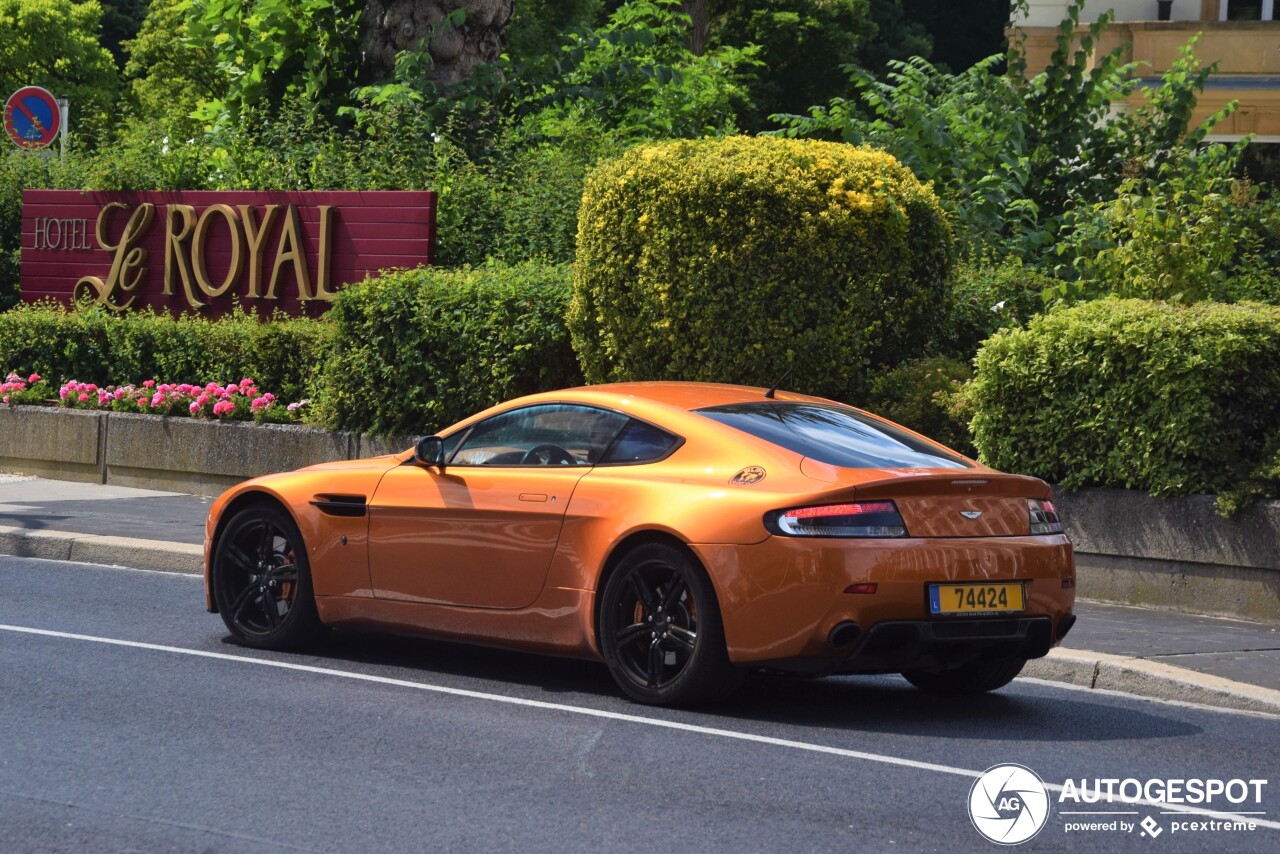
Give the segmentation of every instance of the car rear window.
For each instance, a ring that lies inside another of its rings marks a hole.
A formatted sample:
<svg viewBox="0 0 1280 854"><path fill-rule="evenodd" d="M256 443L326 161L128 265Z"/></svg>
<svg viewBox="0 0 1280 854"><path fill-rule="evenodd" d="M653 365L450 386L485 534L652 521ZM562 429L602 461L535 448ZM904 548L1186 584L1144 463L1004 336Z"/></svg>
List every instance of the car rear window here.
<svg viewBox="0 0 1280 854"><path fill-rule="evenodd" d="M959 455L923 441L902 429L847 408L830 405L770 401L724 405L696 410L702 415L799 454L828 464L850 468L969 468L973 465Z"/></svg>

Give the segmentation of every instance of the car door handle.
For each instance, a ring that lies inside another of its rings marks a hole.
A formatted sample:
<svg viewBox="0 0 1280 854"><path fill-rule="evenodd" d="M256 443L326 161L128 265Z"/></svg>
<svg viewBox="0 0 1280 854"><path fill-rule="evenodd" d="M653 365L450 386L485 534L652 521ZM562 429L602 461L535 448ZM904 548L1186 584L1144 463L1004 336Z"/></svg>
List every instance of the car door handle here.
<svg viewBox="0 0 1280 854"><path fill-rule="evenodd" d="M544 503L548 501L548 494L530 493L521 493L518 497L520 501Z"/></svg>

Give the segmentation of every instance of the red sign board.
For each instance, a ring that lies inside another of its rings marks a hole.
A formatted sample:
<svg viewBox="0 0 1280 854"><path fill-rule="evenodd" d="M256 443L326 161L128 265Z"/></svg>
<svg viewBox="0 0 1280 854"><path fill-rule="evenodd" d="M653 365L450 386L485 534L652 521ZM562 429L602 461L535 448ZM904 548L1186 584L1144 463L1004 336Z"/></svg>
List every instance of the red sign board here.
<svg viewBox="0 0 1280 854"><path fill-rule="evenodd" d="M55 98L46 89L29 85L14 92L7 101L4 108L4 124L6 131L15 144L24 149L39 149L47 146L55 140L61 127L61 110Z"/></svg>
<svg viewBox="0 0 1280 854"><path fill-rule="evenodd" d="M425 191L328 192L91 192L28 190L23 195L21 282L23 300L88 298L114 309L150 306L176 313L194 311L215 316L227 312L236 302L251 311L314 315L323 311L337 290L380 270L432 264L434 254L436 193Z"/></svg>

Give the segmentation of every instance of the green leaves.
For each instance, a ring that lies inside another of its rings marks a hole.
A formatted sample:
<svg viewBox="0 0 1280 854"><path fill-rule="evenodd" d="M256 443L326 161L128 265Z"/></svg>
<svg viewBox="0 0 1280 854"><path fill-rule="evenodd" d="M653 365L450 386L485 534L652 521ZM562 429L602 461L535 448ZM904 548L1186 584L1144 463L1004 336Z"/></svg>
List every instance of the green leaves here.
<svg viewBox="0 0 1280 854"><path fill-rule="evenodd" d="M580 210L573 299L568 319L576 351L588 380L671 379L739 382L769 387L789 367L795 367L793 387L833 397L854 397L865 389L868 364L892 364L921 352L940 328L947 306L952 239L934 195L905 168L886 153L839 144L760 137L730 137L635 147L588 177Z"/></svg>
<svg viewBox="0 0 1280 854"><path fill-rule="evenodd" d="M1039 476L1065 487L1104 486L1142 489L1159 496L1198 493L1236 493L1236 508L1246 497L1280 496L1273 469L1280 412L1280 308L1205 303L1190 307L1133 300L1104 299L1038 317L1024 330L1005 330L987 341L976 360L976 376L965 392L973 411L972 434L985 462L1002 469Z"/></svg>
<svg viewBox="0 0 1280 854"><path fill-rule="evenodd" d="M332 115L347 103L349 82L355 78L358 65L359 20L364 4L355 0L187 0L187 35L190 45L211 51L228 85L224 97L203 101L196 113L216 130L235 125L244 109L260 106L274 107L290 96L305 100L322 113Z"/></svg>
<svg viewBox="0 0 1280 854"><path fill-rule="evenodd" d="M532 264L446 270L427 268L387 273L341 291L329 315L337 328L332 356L325 366L316 403L320 418L328 427L388 434L435 432L468 415L512 397L580 383L563 318L570 292L566 267Z"/></svg>

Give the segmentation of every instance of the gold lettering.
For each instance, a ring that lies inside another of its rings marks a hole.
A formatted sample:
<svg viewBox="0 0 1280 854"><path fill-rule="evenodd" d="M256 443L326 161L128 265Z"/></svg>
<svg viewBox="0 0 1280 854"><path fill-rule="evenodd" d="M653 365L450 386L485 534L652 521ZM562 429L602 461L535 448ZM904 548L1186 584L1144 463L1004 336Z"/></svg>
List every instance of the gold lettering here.
<svg viewBox="0 0 1280 854"><path fill-rule="evenodd" d="M260 287L266 238L272 229L279 206L275 204L264 207L262 222L260 228L255 219L253 208L249 205L238 205L246 236L249 255L249 287L245 298L254 299L262 298Z"/></svg>
<svg viewBox="0 0 1280 854"><path fill-rule="evenodd" d="M318 208L320 215L320 229L319 250L317 266L317 283L315 299L321 301L332 302L336 295L329 290L332 247L332 232L331 228L332 212L332 206L322 204Z"/></svg>
<svg viewBox="0 0 1280 854"><path fill-rule="evenodd" d="M193 285L194 276L190 268L190 254L184 243L189 240L195 227L196 218L194 206L181 204L167 206L164 295L173 296L173 270L176 265L185 295L190 305L196 308L202 307L203 303L197 298ZM181 220L180 228L174 228Z"/></svg>
<svg viewBox="0 0 1280 854"><path fill-rule="evenodd" d="M58 219L50 219L48 222L46 237L47 248L55 250L59 248L63 237L63 221Z"/></svg>
<svg viewBox="0 0 1280 854"><path fill-rule="evenodd" d="M280 273L285 264L291 262L293 269L300 300L310 300L312 296L306 260L302 250L301 226L295 205L289 204L287 209L276 251L272 275L267 290L266 299L277 299L276 288Z"/></svg>
<svg viewBox="0 0 1280 854"><path fill-rule="evenodd" d="M44 245L46 243L47 227L47 220L44 218L35 218L34 250L40 250L48 247Z"/></svg>
<svg viewBox="0 0 1280 854"><path fill-rule="evenodd" d="M145 277L148 253L145 249L135 246L150 225L154 212L154 205L147 203L140 205L130 217L117 243L111 242L105 233L113 210L129 208L125 203L111 201L100 210L96 225L96 239L101 248L114 253L112 266L106 282L95 276L87 276L78 280L73 290L73 298L87 297L106 307L119 310L126 308L137 298L132 292ZM117 290L130 295L122 302L114 296Z"/></svg>
<svg viewBox="0 0 1280 854"><path fill-rule="evenodd" d="M243 265L242 248L244 240L239 227L239 219L234 209L224 204L214 204L204 211L196 225L192 240L191 250L194 276L201 291L210 298L222 297L239 277ZM228 226L232 244L230 264L225 278L219 286L214 287L209 278L205 253L205 245L213 214L221 216Z"/></svg>

